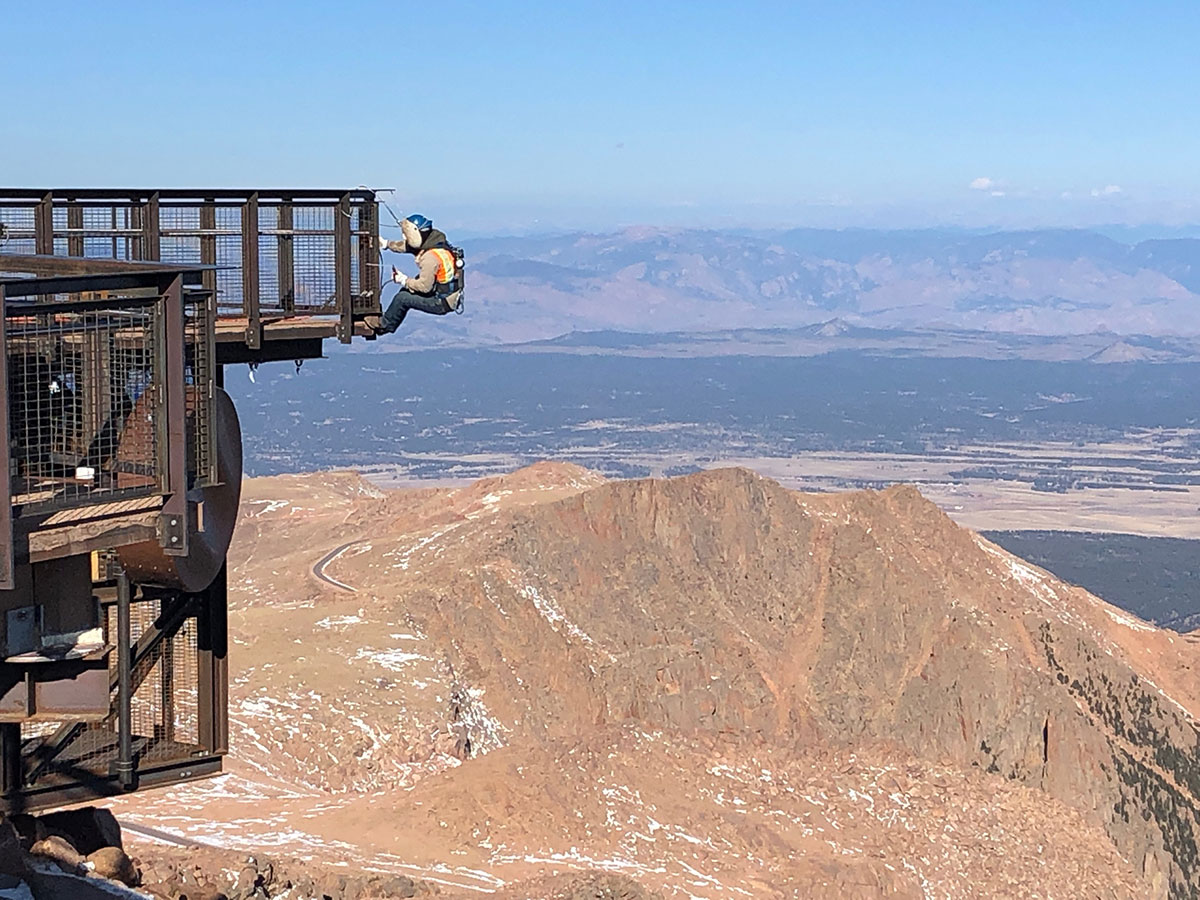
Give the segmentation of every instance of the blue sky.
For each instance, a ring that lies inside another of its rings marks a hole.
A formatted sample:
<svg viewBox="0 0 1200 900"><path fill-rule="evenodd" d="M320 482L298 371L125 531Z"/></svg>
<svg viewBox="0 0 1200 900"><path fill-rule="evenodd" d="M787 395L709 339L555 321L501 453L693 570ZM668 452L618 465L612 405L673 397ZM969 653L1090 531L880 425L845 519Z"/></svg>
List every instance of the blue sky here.
<svg viewBox="0 0 1200 900"><path fill-rule="evenodd" d="M1034 225L1200 221L1200 3L1027 2L657 3L274 3L9 3L2 15L0 181L10 185L307 186L372 185L398 188L394 206L480 230L603 227L638 222L729 225Z"/></svg>

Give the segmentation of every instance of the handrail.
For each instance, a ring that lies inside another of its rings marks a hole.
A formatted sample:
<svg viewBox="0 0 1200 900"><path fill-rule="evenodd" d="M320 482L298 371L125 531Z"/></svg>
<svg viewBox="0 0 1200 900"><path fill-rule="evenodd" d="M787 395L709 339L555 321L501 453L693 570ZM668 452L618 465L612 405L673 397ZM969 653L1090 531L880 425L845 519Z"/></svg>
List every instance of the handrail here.
<svg viewBox="0 0 1200 900"><path fill-rule="evenodd" d="M77 270L56 275L101 273L90 261L157 262L204 270L199 283L215 296L217 317L243 321L245 345L252 350L261 349L264 322L300 316L336 318L336 334L344 344L352 341L355 320L380 311L381 278L378 251L378 210L374 190L361 189L60 188L56 189L0 188L0 272L11 269L5 261L17 255L81 260ZM74 292L80 289L64 282L62 290Z"/></svg>
<svg viewBox="0 0 1200 900"><path fill-rule="evenodd" d="M210 199L241 199L256 193L261 197L271 200L287 200L336 199L349 195L351 199L375 201L376 191L369 189L215 189L203 188L181 189L130 189L74 188L35 189L19 188L0 188L0 199L38 200L49 194L64 200L79 199L115 199L144 200L156 194L163 199L205 200Z"/></svg>

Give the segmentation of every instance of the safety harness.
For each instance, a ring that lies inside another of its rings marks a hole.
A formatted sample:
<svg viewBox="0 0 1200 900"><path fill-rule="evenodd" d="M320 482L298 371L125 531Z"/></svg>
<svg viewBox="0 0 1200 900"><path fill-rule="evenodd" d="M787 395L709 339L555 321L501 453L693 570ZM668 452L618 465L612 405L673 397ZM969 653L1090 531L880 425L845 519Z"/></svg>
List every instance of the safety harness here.
<svg viewBox="0 0 1200 900"><path fill-rule="evenodd" d="M452 310L458 314L463 313L465 256L462 249L449 244L442 232L435 230L422 244L421 253L433 253L437 256L439 264L433 294L445 302L448 310Z"/></svg>

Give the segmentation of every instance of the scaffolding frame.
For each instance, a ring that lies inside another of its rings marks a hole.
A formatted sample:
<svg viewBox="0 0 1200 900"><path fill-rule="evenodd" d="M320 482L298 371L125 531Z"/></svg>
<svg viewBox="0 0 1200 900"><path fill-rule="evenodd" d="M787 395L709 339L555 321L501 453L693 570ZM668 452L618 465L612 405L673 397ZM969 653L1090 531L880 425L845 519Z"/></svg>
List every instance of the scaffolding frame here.
<svg viewBox="0 0 1200 900"><path fill-rule="evenodd" d="M26 596L34 565L74 560L91 568L55 601L79 618L95 617L101 642L80 653L15 652L12 624L4 632L5 655L0 668L0 810L9 813L73 802L215 774L228 747L227 580L224 565L211 585L196 594L132 583L111 553L117 547L154 540L168 557L188 555L189 491L211 484L216 475L212 398L222 374L212 351L216 308L210 268L133 261L8 254L0 255L0 471L7 472L7 502L0 503L0 587L10 616L17 599Z"/></svg>

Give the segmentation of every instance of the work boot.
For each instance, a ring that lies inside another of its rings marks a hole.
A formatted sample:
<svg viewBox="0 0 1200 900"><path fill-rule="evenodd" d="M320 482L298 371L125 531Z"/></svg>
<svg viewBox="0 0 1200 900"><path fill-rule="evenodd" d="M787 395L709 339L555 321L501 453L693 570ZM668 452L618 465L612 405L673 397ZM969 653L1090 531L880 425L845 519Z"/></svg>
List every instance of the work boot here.
<svg viewBox="0 0 1200 900"><path fill-rule="evenodd" d="M377 334L381 332L382 322L381 316L375 315L369 315L364 317L362 321L373 333Z"/></svg>

